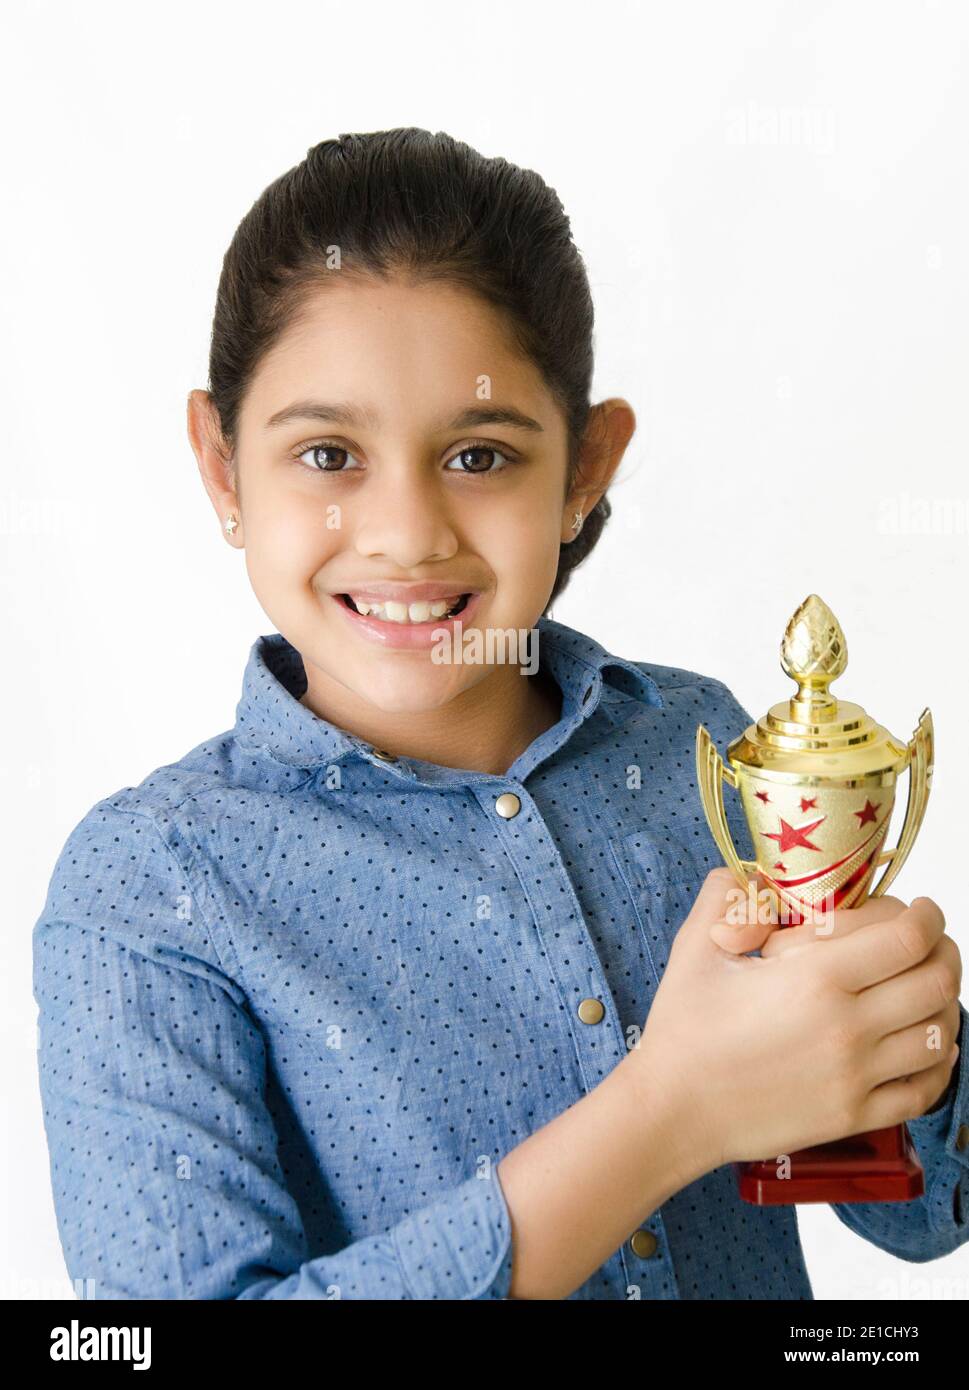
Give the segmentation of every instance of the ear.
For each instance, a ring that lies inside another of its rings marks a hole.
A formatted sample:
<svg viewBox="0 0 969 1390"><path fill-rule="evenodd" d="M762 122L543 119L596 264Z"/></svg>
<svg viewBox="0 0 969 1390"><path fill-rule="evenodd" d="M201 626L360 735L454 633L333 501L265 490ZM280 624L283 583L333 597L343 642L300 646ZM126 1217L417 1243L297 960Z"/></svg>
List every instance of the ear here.
<svg viewBox="0 0 969 1390"><path fill-rule="evenodd" d="M189 439L196 457L203 484L217 514L224 534L233 547L244 548L242 518L236 469L223 441L218 413L208 392L200 389L190 391L187 402L187 423ZM236 524L229 533L225 531L225 523L234 517Z"/></svg>
<svg viewBox="0 0 969 1390"><path fill-rule="evenodd" d="M581 525L606 491L621 461L636 426L635 414L628 402L621 398L610 398L590 408L589 422L580 447L576 475L563 509L561 539L564 544L573 541L581 531Z"/></svg>

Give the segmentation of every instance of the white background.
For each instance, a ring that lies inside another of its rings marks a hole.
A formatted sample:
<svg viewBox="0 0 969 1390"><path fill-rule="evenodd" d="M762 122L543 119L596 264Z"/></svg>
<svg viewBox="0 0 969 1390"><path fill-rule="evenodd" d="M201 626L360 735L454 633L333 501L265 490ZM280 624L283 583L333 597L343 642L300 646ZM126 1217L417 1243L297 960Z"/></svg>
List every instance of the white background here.
<svg viewBox="0 0 969 1390"><path fill-rule="evenodd" d="M557 3L182 4L148 7L88 2L5 5L2 36L4 445L0 497L2 551L5 913L0 972L3 1143L0 1147L0 1297L65 1291L37 1086L30 935L66 834L95 802L232 724L245 660L254 637L271 629L202 489L184 428L186 393L206 383L208 335L221 259L239 220L266 185L326 137L408 124L441 130L539 172L561 195L589 270L597 311L597 397L626 396L640 421L613 496L614 520L553 614L625 656L699 670L725 680L755 717L791 691L777 649L790 613L813 590L833 607L846 632L850 662L838 689L906 741L927 704L935 716L938 767L922 836L892 892L935 897L969 958L964 898L967 777L966 671L969 215L967 172L969 7L959 3ZM817 1298L966 1297L969 1247L933 1264L907 1264L853 1236L826 1206L798 1209L809 1270Z"/></svg>

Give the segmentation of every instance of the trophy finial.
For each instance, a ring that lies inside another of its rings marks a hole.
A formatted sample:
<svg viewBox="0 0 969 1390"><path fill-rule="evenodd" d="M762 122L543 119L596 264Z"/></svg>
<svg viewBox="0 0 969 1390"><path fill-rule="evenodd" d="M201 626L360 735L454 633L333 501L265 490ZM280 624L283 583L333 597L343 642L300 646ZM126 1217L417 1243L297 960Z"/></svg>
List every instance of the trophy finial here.
<svg viewBox="0 0 969 1390"><path fill-rule="evenodd" d="M833 719L838 702L828 691L828 685L844 672L847 664L847 645L842 629L831 609L817 594L811 594L797 609L788 623L781 646L781 666L798 685L797 693L790 699L792 719L813 721Z"/></svg>

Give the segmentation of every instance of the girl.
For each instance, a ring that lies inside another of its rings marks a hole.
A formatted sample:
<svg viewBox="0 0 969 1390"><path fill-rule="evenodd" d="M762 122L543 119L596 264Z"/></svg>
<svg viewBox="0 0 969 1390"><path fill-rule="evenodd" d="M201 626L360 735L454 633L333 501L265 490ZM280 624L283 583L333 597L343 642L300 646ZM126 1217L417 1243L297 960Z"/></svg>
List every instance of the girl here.
<svg viewBox="0 0 969 1390"><path fill-rule="evenodd" d="M209 388L189 396L188 431L208 496L276 631L252 645L233 727L94 806L67 839L34 935L35 993L41 1012L40 1075L59 1228L71 1276L94 1281L95 1298L811 1298L793 1208L755 1209L739 1201L730 1164L923 1115L914 1125L929 1188L919 1202L838 1211L865 1236L912 1259L940 1255L967 1238L955 1190L967 1164L946 1141L956 1122L949 1078L960 1007L940 1011L947 1060L928 1063L917 1024L940 967L955 969L930 900L910 998L882 997L876 1026L899 1042L891 1057L878 1052L875 1027L851 1064L825 1046L823 1027L844 1021L810 964L749 935L723 933L745 969L711 938L732 884L705 825L691 771L697 722L723 744L751 719L718 679L615 655L547 614L609 518L607 490L636 424L625 400L590 403L593 309L586 276L558 197L537 176L440 134L407 129L326 140L266 190L241 222L223 263L212 333ZM737 844L752 859L745 823L735 817ZM882 918L905 905L881 899Z"/></svg>

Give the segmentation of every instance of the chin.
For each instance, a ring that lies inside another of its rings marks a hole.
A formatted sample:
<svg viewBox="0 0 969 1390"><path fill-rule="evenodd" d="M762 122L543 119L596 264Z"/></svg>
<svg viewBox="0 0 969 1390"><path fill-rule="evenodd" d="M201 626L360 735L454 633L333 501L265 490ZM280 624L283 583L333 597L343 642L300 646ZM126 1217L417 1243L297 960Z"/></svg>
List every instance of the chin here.
<svg viewBox="0 0 969 1390"><path fill-rule="evenodd" d="M387 670L385 657L381 669L355 675L353 680L347 682L363 702L390 714L419 714L442 708L487 672L487 668L458 668L431 664L428 658L426 666L411 662L401 663L399 670Z"/></svg>

